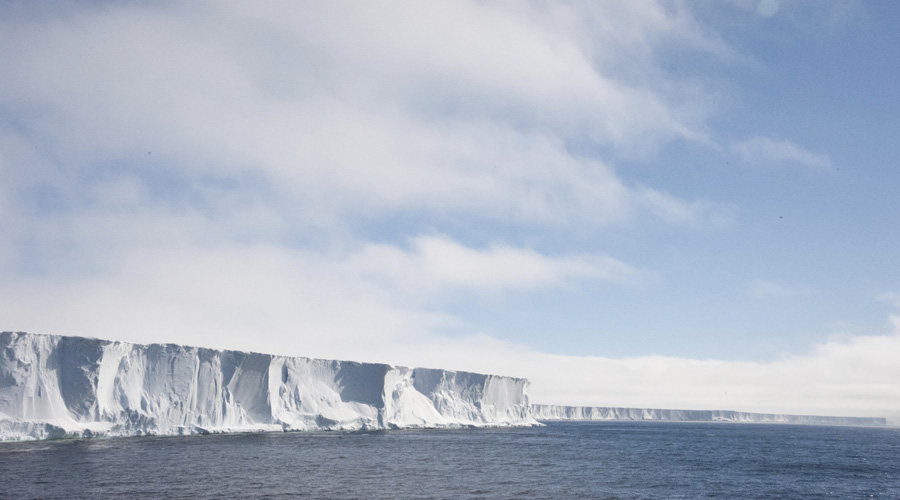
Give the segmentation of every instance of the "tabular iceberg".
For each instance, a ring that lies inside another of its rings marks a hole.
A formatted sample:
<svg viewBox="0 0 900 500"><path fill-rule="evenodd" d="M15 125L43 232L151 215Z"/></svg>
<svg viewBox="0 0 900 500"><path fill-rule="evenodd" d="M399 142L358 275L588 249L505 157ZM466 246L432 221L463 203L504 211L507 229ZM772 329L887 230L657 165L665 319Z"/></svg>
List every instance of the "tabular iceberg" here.
<svg viewBox="0 0 900 500"><path fill-rule="evenodd" d="M5 332L0 333L0 441L103 435L118 436L151 434L156 435L289 430L338 430L478 426L519 426L534 425L524 379L464 372L282 356L175 345L143 345L77 337Z"/></svg>
<svg viewBox="0 0 900 500"><path fill-rule="evenodd" d="M632 408L600 407L568 406L534 404L533 409L533 417L538 420L614 421L619 420L635 421L640 420L697 422L783 423L792 424L837 425L856 425L861 426L886 425L886 418L846 417L775 414L755 413L724 410L687 410Z"/></svg>

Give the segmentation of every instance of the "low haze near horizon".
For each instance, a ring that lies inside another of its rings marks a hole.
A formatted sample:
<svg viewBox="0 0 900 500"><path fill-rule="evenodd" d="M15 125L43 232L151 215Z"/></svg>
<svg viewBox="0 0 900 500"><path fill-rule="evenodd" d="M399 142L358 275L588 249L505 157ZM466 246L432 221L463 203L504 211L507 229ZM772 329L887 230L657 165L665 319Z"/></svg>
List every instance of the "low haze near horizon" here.
<svg viewBox="0 0 900 500"><path fill-rule="evenodd" d="M900 97L900 4L886 1L574 2L434 2L4 2L0 15L0 329L87 336L143 343L160 342L498 373L530 378L532 402L546 403L900 417Z"/></svg>

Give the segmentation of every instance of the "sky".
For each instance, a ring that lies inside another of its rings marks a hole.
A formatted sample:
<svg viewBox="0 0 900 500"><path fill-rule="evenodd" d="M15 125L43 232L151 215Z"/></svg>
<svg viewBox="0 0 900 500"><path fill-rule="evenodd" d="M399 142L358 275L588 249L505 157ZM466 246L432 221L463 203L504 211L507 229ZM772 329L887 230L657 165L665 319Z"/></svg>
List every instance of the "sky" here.
<svg viewBox="0 0 900 500"><path fill-rule="evenodd" d="M535 403L749 411L886 417L900 423L900 100L900 4L892 1L551 2L433 1L425 2L198 2L2 2L0 12L0 330L86 336L141 343L165 342L274 353L486 372L528 378Z"/></svg>

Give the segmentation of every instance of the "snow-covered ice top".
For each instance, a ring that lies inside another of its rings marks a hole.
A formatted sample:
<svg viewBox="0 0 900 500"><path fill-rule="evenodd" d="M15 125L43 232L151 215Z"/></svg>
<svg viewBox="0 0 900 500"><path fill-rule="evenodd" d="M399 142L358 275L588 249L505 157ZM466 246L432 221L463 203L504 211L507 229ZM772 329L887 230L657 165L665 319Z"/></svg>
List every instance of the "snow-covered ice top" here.
<svg viewBox="0 0 900 500"><path fill-rule="evenodd" d="M0 332L0 440L42 439L66 436L172 434L290 430L346 430L427 427L498 426L534 425L524 379L464 372L282 356L167 344L145 345L76 337Z"/></svg>

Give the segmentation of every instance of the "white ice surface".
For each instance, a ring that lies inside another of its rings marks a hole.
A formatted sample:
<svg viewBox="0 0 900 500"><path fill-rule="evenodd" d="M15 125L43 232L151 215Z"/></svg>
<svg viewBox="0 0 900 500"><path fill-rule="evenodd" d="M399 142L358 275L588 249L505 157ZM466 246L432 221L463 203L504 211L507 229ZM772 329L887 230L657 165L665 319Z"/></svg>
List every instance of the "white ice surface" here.
<svg viewBox="0 0 900 500"><path fill-rule="evenodd" d="M0 441L103 435L157 435L288 430L348 430L423 427L516 426L535 424L526 392L528 380L471 373L227 351L176 345L144 345L84 338L5 332L0 333Z"/></svg>

